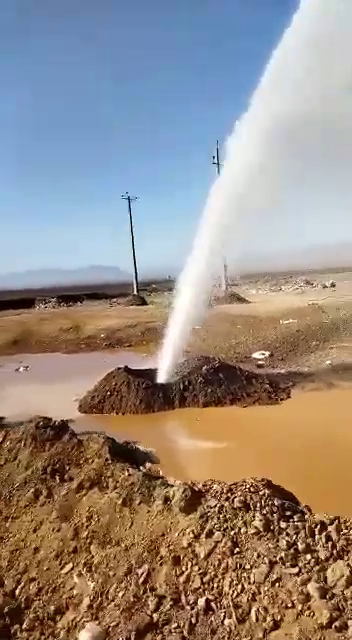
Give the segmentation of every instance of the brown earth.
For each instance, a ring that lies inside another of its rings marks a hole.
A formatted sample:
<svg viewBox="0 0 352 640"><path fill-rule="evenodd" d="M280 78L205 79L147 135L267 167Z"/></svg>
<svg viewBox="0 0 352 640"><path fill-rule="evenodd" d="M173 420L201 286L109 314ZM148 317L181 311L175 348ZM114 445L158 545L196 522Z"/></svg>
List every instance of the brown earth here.
<svg viewBox="0 0 352 640"><path fill-rule="evenodd" d="M138 349L154 348L161 341L166 316L157 309L150 306L135 307L111 306L104 303L63 309L37 310L15 313L0 313L0 355L11 355L19 353L40 353L53 352L70 353L118 348L123 349L133 348Z"/></svg>
<svg viewBox="0 0 352 640"><path fill-rule="evenodd" d="M348 639L352 620L352 582L351 561L352 523L349 519L314 515L290 493L266 480L250 479L231 484L210 481L200 484L185 484L162 477L148 459L148 453L131 444L119 443L105 435L76 435L65 421L55 422L47 418L37 418L23 424L2 424L0 428L0 635L1 639L38 640L74 639L88 622L94 621L108 640L179 640L244 639L269 638L273 640Z"/></svg>
<svg viewBox="0 0 352 640"><path fill-rule="evenodd" d="M232 362L248 364L254 351L264 349L272 352L272 357L268 363L270 367L320 366L333 357L335 363L351 360L352 354L352 280L351 285L339 283L335 292L327 294L321 289L312 289L294 294L282 292L266 295L254 295L248 287L242 287L241 292L251 301L250 305L231 304L218 306L210 310L202 327L195 327L187 351L192 355L201 353ZM119 306L112 307L105 303L87 304L67 309L35 310L23 312L0 313L0 356L22 353L58 352L73 352L120 348L154 353L160 345L166 324L171 302L170 294L153 294L148 297L148 306L131 308Z"/></svg>
<svg viewBox="0 0 352 640"><path fill-rule="evenodd" d="M132 294L128 296L122 300L122 304L125 306L146 306L148 303L145 297L139 294L136 294L132 293Z"/></svg>
<svg viewBox="0 0 352 640"><path fill-rule="evenodd" d="M138 414L184 408L238 405L243 406L258 404L274 404L290 397L290 385L287 380L281 382L271 377L233 365L212 357L201 357L184 362L177 375L172 381L166 384L156 383L156 369L133 369L127 366L115 369L106 375L80 400L78 408L81 413L94 414Z"/></svg>
<svg viewBox="0 0 352 640"><path fill-rule="evenodd" d="M212 301L212 305L233 304L250 304L249 300L237 292L235 291L229 291L213 296Z"/></svg>

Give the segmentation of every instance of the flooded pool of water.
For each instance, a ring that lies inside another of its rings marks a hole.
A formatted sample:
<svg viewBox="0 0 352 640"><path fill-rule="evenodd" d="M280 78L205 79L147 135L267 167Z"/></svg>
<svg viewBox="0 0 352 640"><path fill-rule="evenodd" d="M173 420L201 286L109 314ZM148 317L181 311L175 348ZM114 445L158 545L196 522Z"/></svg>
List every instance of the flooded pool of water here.
<svg viewBox="0 0 352 640"><path fill-rule="evenodd" d="M294 393L292 399L280 405L263 407L186 410L141 416L78 416L76 400L102 376L114 367L126 364L133 366L153 366L148 358L126 353L117 352L112 354L105 353L70 355L50 355L0 359L0 415L23 417L39 413L60 417L73 417L78 430L99 430L118 437L134 439L157 451L163 472L176 478L201 480L211 478L232 482L246 476L265 476L286 487L316 511L352 515L352 496L350 492L352 448L352 430L349 417L352 398L352 388L344 388ZM21 360L31 368L23 373L14 372Z"/></svg>
<svg viewBox="0 0 352 640"><path fill-rule="evenodd" d="M297 392L292 399L279 406L193 410L184 410L172 413L143 416L106 416L80 419L79 423L86 428L97 428L112 434L121 434L155 449L160 459L162 468L165 473L177 478L200 480L210 478L231 482L246 476L261 476L270 478L296 494L300 500L309 505L316 511L352 515L352 496L349 490L351 481L352 431L349 414L352 400L352 389L338 389L333 391Z"/></svg>
<svg viewBox="0 0 352 640"><path fill-rule="evenodd" d="M100 352L73 354L46 354L0 357L0 415L15 418L25 418L33 414L46 415L57 417L74 418L77 414L77 400L102 377L112 369L119 366L128 365L132 367L144 367L153 366L152 361L146 356L123 351L107 352ZM28 366L30 369L20 372L15 369Z"/></svg>

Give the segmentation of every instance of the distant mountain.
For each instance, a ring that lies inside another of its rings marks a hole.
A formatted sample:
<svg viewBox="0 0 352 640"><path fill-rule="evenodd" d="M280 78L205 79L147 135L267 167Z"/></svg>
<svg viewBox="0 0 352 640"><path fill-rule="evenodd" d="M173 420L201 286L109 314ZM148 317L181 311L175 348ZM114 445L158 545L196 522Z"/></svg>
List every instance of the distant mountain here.
<svg viewBox="0 0 352 640"><path fill-rule="evenodd" d="M111 284L131 280L131 275L117 267L111 266L92 265L84 268L72 269L46 269L30 270L22 272L14 272L6 274L0 274L0 289L19 289L38 288L50 286L101 284Z"/></svg>

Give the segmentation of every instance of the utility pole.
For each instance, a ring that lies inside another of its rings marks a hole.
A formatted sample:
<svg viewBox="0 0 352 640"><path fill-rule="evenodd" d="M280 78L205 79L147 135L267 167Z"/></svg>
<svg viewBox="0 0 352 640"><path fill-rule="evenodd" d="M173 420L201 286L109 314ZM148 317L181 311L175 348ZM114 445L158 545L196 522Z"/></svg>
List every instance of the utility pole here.
<svg viewBox="0 0 352 640"><path fill-rule="evenodd" d="M136 255L133 223L131 202L135 202L138 198L134 196L130 196L128 192L127 192L120 197L128 202L128 208L130 227L131 241L133 261L134 272L133 281L133 295L139 295L139 288L138 273Z"/></svg>
<svg viewBox="0 0 352 640"><path fill-rule="evenodd" d="M225 255L223 257L223 271L221 275L221 287L224 293L228 290L228 269ZM212 164L216 166L217 174L219 178L220 175L221 166L220 157L220 153L219 142L217 139L216 146L216 155L213 156Z"/></svg>

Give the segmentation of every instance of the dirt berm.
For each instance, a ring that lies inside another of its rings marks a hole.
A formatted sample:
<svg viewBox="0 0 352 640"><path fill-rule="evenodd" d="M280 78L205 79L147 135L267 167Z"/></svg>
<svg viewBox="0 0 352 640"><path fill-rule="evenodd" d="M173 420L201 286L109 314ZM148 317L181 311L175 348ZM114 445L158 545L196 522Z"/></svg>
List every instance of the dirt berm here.
<svg viewBox="0 0 352 640"><path fill-rule="evenodd" d="M155 381L157 372L153 369L133 369L127 366L113 370L105 376L80 400L78 408L81 413L94 414L137 414L155 412L190 407L202 407L235 405L246 406L256 404L275 404L289 397L291 385L287 380L278 381L278 379L236 366L211 357L198 357L185 362L180 367L173 381L166 384L159 384Z"/></svg>
<svg viewBox="0 0 352 640"><path fill-rule="evenodd" d="M291 494L268 480L243 480L232 485L211 481L200 484L184 484L162 477L155 466L150 465L148 452L130 443L119 443L105 436L75 434L65 421L56 422L46 418L37 418L23 424L1 424L0 433L0 639L25 640L74 640L89 622L94 622L102 631L97 637L112 640L212 640L269 638L273 640L348 639L352 624L351 555L352 523L349 519L314 515Z"/></svg>

